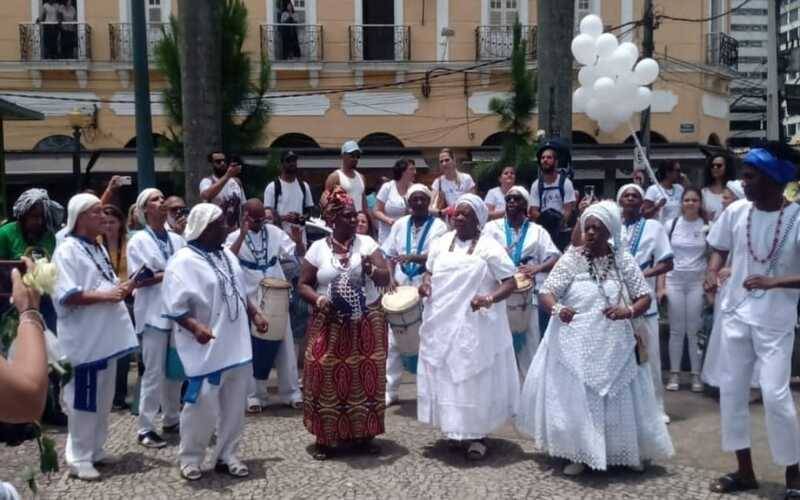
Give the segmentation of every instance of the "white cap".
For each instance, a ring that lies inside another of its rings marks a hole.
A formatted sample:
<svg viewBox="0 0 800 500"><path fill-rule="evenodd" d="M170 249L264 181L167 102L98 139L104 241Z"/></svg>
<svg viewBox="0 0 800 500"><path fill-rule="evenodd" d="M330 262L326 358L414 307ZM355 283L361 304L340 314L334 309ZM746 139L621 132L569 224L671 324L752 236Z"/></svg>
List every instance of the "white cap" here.
<svg viewBox="0 0 800 500"><path fill-rule="evenodd" d="M357 142L353 140L348 140L342 145L341 150L341 154L343 155L352 153L356 151L361 152L361 150Z"/></svg>

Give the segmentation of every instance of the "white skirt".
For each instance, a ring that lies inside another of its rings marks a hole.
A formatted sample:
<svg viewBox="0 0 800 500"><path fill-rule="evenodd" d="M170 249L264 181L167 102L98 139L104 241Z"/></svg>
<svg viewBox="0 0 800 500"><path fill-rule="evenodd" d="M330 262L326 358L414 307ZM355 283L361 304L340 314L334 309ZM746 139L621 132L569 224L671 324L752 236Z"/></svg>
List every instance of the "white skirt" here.
<svg viewBox="0 0 800 500"><path fill-rule="evenodd" d="M517 427L520 431L533 437L538 448L550 455L585 464L594 469L604 470L611 465L638 466L643 460L668 458L674 454L672 443L656 402L651 375L647 365L638 366L637 374L627 387L620 389L613 398L600 396L589 389L553 355L548 355L551 342L557 342L556 333L551 327L539 347L523 385L520 409L516 422Z"/></svg>
<svg viewBox="0 0 800 500"><path fill-rule="evenodd" d="M418 421L438 427L450 439L464 440L482 438L499 428L517 413L519 401L519 379L514 351L509 341L509 347L496 355L493 363L478 374L460 383L453 382L447 366L435 367L420 357L417 369L418 411Z"/></svg>

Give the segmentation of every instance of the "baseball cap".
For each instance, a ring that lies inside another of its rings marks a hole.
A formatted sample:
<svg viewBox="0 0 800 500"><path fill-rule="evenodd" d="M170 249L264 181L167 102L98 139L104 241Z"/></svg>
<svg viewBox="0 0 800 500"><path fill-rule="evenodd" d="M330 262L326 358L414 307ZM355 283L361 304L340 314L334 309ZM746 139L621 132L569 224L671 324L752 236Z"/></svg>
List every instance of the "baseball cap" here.
<svg viewBox="0 0 800 500"><path fill-rule="evenodd" d="M353 140L349 140L344 143L341 148L341 154L345 155L346 154L350 154L357 151L362 152L357 142Z"/></svg>
<svg viewBox="0 0 800 500"><path fill-rule="evenodd" d="M296 153L291 150L287 150L282 153L281 158L281 162L284 162L291 158L297 159L298 157Z"/></svg>

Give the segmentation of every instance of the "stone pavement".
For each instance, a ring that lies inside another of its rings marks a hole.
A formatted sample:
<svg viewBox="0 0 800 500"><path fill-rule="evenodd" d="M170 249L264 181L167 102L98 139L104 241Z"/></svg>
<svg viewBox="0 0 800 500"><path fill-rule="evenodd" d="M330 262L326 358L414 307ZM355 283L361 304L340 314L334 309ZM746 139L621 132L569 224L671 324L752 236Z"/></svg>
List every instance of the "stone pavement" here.
<svg viewBox="0 0 800 500"><path fill-rule="evenodd" d="M135 418L126 413L113 413L107 450L123 459L118 465L102 468L103 481L91 484L68 478L63 465L64 434L56 434L63 471L46 478L41 476L37 479L42 498L146 498L150 499L275 497L280 498L602 498L721 499L707 490L708 483L733 466L732 458L719 453L718 415L715 400L687 392L668 393L668 409L676 421L669 427L676 446L676 458L651 466L642 474L620 469L605 473L595 472L573 479L561 475L562 463L537 453L532 442L520 436L509 424L491 437L488 457L481 463L467 463L461 453L450 450L437 431L417 423L413 379L409 376L400 390L404 403L387 410L386 434L377 439L383 450L379 457L345 455L320 463L308 455L312 439L302 426L302 412L283 407L272 407L260 415L248 417L240 455L252 472L248 479L234 479L209 471L200 482L188 483L179 478L176 465L177 438L172 438L168 447L161 450L144 449L135 442ZM754 406L754 456L763 486L755 495L740 495L734 498L780 498L782 471L771 464L763 431L763 409ZM38 453L33 443L14 448L0 448L0 478L11 481L27 496L32 496L24 485L24 471L38 465Z"/></svg>

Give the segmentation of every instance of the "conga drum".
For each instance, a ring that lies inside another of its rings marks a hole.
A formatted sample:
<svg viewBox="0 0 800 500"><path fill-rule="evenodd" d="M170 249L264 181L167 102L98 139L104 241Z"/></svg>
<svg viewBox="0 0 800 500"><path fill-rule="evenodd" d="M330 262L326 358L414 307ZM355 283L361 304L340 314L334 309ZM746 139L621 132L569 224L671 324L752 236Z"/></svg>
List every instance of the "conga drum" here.
<svg viewBox="0 0 800 500"><path fill-rule="evenodd" d="M527 332L533 308L531 296L533 288L533 281L520 272L514 275L514 277L518 288L506 299L506 306L510 329L513 334L517 334Z"/></svg>
<svg viewBox="0 0 800 500"><path fill-rule="evenodd" d="M419 349L419 330L422 319L422 306L417 288L412 286L397 286L394 292L385 294L381 302L388 323L392 330L398 350L403 356L417 356Z"/></svg>
<svg viewBox="0 0 800 500"><path fill-rule="evenodd" d="M259 310L268 322L268 330L265 334L258 331L255 326L251 327L251 340L253 351L253 365L254 377L258 380L267 380L274 364L279 348L286 335L289 322L289 302L291 286L287 281L276 278L264 278L260 284L260 293Z"/></svg>

